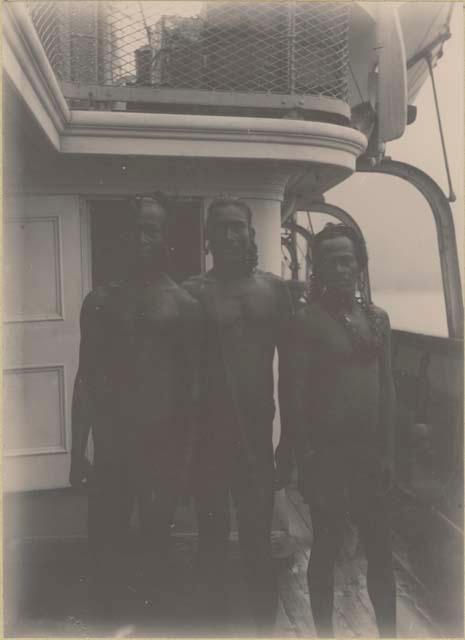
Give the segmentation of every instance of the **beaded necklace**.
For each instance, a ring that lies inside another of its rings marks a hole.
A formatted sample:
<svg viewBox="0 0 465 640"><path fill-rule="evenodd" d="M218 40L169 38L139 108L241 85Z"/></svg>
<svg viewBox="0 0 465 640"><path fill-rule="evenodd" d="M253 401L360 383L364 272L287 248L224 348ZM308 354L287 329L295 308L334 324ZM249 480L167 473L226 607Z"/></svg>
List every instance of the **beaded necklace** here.
<svg viewBox="0 0 465 640"><path fill-rule="evenodd" d="M370 336L368 337L362 334L359 328L355 325L350 316L341 306L337 306L333 303L323 296L321 300L325 309L330 315L344 326L349 336L355 353L362 357L366 357L370 358L379 354L383 344L383 320L376 311L374 305L366 302L360 298L356 298L356 302L364 312L369 324L370 332Z"/></svg>

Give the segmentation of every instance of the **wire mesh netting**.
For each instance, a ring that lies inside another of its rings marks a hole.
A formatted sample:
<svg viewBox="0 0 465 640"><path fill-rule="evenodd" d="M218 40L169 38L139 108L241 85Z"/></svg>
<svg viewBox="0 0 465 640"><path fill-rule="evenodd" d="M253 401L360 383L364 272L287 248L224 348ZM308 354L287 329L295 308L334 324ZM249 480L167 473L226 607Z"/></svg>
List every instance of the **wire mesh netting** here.
<svg viewBox="0 0 465 640"><path fill-rule="evenodd" d="M60 79L68 82L123 86L148 86L213 91L314 95L332 97L347 101L347 90L349 4L343 3L288 1L253 3L240 0L221 2L147 2L67 2L29 3L32 19L54 71Z"/></svg>
<svg viewBox="0 0 465 640"><path fill-rule="evenodd" d="M40 38L43 47L50 63L55 72L61 76L63 63L61 36L59 23L56 17L56 6L52 3L31 3L29 6L29 11L36 30Z"/></svg>

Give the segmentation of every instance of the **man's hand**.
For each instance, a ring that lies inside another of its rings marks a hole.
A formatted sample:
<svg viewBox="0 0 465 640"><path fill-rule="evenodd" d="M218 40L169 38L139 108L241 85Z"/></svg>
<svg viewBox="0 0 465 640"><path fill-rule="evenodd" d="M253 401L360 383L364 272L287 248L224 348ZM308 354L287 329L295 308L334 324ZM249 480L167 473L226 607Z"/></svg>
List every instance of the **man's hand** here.
<svg viewBox="0 0 465 640"><path fill-rule="evenodd" d="M299 485L304 498L308 501L311 506L326 511L335 507L335 493L331 483L332 477L332 465L326 455L317 454L313 449L309 449L301 456Z"/></svg>
<svg viewBox="0 0 465 640"><path fill-rule="evenodd" d="M278 446L275 453L275 462L274 485L275 491L278 491L291 484L293 467L293 463L291 455L289 451L285 450L279 445Z"/></svg>
<svg viewBox="0 0 465 640"><path fill-rule="evenodd" d="M280 465L275 467L274 482L274 490L278 491L290 485L292 478L292 468L288 468L283 466L284 465Z"/></svg>
<svg viewBox="0 0 465 640"><path fill-rule="evenodd" d="M85 456L76 459L72 459L69 478L70 485L74 488L85 488L89 486L93 469L91 464Z"/></svg>

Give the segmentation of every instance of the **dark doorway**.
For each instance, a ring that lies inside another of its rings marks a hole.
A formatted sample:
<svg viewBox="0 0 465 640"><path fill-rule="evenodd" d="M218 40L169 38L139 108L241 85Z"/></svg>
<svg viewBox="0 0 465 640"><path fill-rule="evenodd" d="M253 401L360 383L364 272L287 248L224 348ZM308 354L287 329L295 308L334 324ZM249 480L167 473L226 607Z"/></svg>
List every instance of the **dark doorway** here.
<svg viewBox="0 0 465 640"><path fill-rule="evenodd" d="M128 238L133 222L133 216L130 212L126 200L93 200L89 202L91 217L92 277L92 286L95 287L127 278L129 265L132 261L131 248ZM169 223L169 240L172 250L169 271L169 275L177 282L181 282L191 275L197 274L202 270L203 260L203 248L202 200L192 199L175 199Z"/></svg>

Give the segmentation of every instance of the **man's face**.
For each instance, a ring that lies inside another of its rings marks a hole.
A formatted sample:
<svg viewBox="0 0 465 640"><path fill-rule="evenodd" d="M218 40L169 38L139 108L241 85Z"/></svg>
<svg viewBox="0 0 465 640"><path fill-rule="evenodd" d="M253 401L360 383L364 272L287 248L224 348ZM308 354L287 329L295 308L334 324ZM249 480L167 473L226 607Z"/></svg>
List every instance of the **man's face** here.
<svg viewBox="0 0 465 640"><path fill-rule="evenodd" d="M142 200L141 207L136 218L136 249L139 262L144 265L149 266L159 264L165 254L166 244L166 234L165 229L166 217L166 213L164 209L160 204L146 200Z"/></svg>
<svg viewBox="0 0 465 640"><path fill-rule="evenodd" d="M251 234L247 216L243 210L232 203L231 205L225 205L218 209L209 230L209 239L212 252L215 259L219 260L222 264L233 265L243 263L247 255L251 241Z"/></svg>
<svg viewBox="0 0 465 640"><path fill-rule="evenodd" d="M321 282L330 291L343 294L353 293L355 289L360 270L352 241L348 237L341 236L330 239L324 240L320 244L319 267L318 271Z"/></svg>

